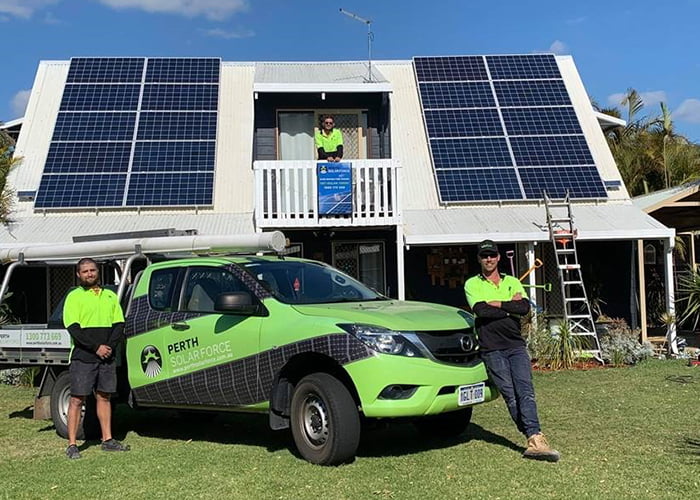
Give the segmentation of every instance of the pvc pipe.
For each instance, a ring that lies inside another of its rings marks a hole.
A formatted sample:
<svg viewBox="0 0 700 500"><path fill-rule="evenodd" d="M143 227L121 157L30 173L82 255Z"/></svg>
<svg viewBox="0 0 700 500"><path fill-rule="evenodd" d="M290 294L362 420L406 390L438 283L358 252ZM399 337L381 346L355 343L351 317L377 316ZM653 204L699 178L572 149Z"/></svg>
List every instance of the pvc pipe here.
<svg viewBox="0 0 700 500"><path fill-rule="evenodd" d="M0 248L0 262L5 263L19 260L20 254L24 254L24 259L28 261L79 259L83 257L99 258L124 257L137 253L137 245L144 254L153 253L202 253L206 252L221 253L272 251L282 251L287 243L284 234L278 230L270 232L241 235L200 235L122 239L59 244L51 243L40 243Z"/></svg>

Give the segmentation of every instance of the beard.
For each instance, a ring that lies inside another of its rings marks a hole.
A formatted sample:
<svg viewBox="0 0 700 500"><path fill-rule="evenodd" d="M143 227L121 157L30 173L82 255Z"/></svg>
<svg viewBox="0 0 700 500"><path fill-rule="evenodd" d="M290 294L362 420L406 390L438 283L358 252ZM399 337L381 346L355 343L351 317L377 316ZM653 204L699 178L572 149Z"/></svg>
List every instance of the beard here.
<svg viewBox="0 0 700 500"><path fill-rule="evenodd" d="M84 288L92 288L99 284L99 277L95 277L95 278L84 280L80 279L79 281L80 281L79 285Z"/></svg>

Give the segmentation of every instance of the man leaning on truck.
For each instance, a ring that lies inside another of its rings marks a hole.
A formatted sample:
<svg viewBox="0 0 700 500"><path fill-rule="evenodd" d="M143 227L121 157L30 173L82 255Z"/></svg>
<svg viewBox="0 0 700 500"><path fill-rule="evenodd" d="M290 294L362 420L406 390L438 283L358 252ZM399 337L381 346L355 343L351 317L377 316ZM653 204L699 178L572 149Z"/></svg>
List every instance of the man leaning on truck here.
<svg viewBox="0 0 700 500"><path fill-rule="evenodd" d="M95 392L97 413L102 435L102 451L128 451L129 447L112 438L111 429L111 411L110 396L117 391L117 379L115 357L118 345L124 340L124 316L117 296L113 291L100 287L97 263L93 259L83 258L78 262L76 269L79 285L67 295L63 311L63 321L71 337L73 345L70 357L70 382L71 394L67 422L69 443L65 453L69 459L82 458L76 443L82 407L87 396Z"/></svg>

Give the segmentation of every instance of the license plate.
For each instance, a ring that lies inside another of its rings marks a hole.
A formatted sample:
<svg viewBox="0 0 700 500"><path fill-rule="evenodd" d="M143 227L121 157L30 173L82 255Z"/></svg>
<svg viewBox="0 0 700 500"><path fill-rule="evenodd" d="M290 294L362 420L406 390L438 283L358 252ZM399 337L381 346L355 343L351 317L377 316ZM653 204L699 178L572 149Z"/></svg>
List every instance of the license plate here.
<svg viewBox="0 0 700 500"><path fill-rule="evenodd" d="M461 406L483 402L485 398L484 392L485 386L485 382L480 382L482 383L460 386L458 389L458 405Z"/></svg>

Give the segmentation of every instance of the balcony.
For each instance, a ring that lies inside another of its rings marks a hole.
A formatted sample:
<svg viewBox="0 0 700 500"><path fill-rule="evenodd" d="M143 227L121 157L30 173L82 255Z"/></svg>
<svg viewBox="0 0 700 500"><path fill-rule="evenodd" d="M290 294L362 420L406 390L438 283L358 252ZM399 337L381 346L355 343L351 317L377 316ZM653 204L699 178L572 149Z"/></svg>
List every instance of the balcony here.
<svg viewBox="0 0 700 500"><path fill-rule="evenodd" d="M319 195L316 161L254 161L256 205L255 210L255 222L257 228L292 228L328 226L386 226L399 224L401 220L399 162L392 159L380 160L347 160L351 164L352 180L352 208L348 214L319 214Z"/></svg>

